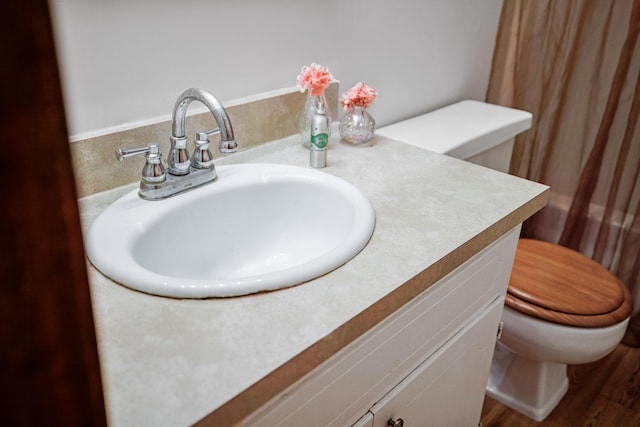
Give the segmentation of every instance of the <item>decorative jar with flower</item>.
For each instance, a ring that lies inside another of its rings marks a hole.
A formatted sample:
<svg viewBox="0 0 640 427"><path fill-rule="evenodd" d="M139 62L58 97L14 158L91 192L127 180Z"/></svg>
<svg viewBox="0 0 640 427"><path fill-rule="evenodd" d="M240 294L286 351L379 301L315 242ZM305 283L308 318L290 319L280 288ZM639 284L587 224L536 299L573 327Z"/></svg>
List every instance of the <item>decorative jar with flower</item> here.
<svg viewBox="0 0 640 427"><path fill-rule="evenodd" d="M363 82L359 82L349 90L342 94L342 98L339 101L346 113L340 122L339 130L342 141L358 146L363 145L373 138L375 130L375 120L366 110L376 99L377 93L372 87L367 85Z"/></svg>

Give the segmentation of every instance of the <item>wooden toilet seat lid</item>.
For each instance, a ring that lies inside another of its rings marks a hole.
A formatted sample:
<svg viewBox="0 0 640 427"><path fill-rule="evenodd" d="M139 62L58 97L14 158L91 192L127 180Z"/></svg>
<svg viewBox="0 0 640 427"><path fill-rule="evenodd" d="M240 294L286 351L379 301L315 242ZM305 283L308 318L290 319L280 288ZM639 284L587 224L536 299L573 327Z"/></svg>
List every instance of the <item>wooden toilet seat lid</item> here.
<svg viewBox="0 0 640 427"><path fill-rule="evenodd" d="M630 298L625 286L611 273L596 262L574 250L547 242L529 239L519 239L507 296L507 305L519 311L558 323L590 327L603 326L616 323L629 316L631 309Z"/></svg>

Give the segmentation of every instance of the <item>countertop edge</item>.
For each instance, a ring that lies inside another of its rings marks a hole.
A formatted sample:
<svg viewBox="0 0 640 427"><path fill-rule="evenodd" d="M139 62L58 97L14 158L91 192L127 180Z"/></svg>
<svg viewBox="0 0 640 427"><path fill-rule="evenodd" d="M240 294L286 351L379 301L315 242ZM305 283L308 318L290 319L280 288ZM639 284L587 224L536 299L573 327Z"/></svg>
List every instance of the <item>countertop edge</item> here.
<svg viewBox="0 0 640 427"><path fill-rule="evenodd" d="M546 205L549 197L549 188L508 215L504 217L430 266L326 336L318 341L260 380L231 399L195 424L199 427L226 425L241 426L241 422L251 414L374 327L404 305L412 300L466 261L513 228L533 215Z"/></svg>

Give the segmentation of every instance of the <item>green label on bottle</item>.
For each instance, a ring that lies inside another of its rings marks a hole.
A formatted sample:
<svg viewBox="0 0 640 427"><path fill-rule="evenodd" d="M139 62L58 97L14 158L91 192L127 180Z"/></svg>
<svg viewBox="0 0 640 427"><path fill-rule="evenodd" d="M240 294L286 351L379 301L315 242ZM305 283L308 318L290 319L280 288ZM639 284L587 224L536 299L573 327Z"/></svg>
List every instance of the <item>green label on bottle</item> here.
<svg viewBox="0 0 640 427"><path fill-rule="evenodd" d="M318 149L325 149L328 143L328 141L329 137L327 133L322 133L315 135L311 135L311 144L315 146Z"/></svg>

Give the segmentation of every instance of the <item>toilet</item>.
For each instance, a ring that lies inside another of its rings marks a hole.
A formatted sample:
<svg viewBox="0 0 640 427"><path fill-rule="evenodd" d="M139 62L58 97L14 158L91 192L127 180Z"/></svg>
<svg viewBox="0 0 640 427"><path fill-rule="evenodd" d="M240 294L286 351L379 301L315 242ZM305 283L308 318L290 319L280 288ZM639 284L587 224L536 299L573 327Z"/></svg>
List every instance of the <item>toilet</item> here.
<svg viewBox="0 0 640 427"><path fill-rule="evenodd" d="M596 262L573 250L551 243L528 239L519 239L502 318L502 334L496 346L486 393L507 406L537 421L542 421L558 404L568 389L567 365L588 363L601 359L612 351L622 339L632 311L631 298L625 286L612 274ZM466 100L426 114L375 130L377 134L504 172L508 171L515 136L531 126L531 113L476 101Z"/></svg>

